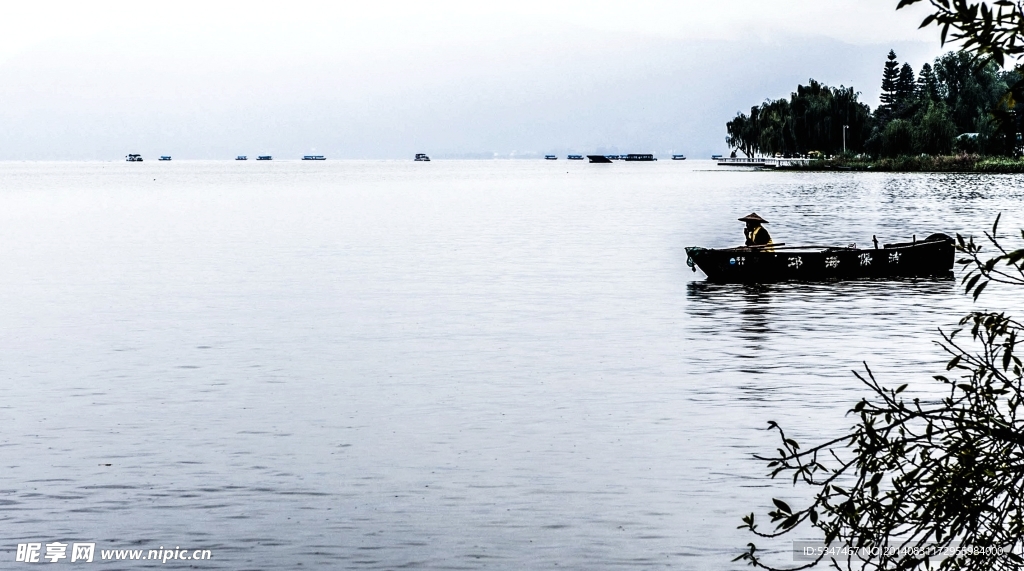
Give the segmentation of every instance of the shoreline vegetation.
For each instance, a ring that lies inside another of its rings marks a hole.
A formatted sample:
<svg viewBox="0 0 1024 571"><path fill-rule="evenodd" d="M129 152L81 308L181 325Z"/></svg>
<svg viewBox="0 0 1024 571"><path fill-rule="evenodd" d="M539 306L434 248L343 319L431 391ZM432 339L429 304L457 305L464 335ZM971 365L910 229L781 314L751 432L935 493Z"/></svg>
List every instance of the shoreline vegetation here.
<svg viewBox="0 0 1024 571"><path fill-rule="evenodd" d="M739 112L726 126L728 147L750 158L811 158L806 162L785 167L790 170L834 170L932 172L1023 173L1022 122L1017 106L1016 87L1024 84L1024 76L1019 69L1004 70L993 60L962 51L951 51L922 66L917 74L908 63L901 64L891 49L882 69L880 105L873 110L859 99L860 94L852 87L832 87L810 79L807 85L799 85L789 98L769 99L750 108L749 114Z"/></svg>
<svg viewBox="0 0 1024 571"><path fill-rule="evenodd" d="M960 154L956 155L880 157L876 159L862 156L842 156L812 160L807 163L781 167L777 170L816 171L848 171L946 173L976 173L1011 174L1024 173L1024 159L1011 157L991 156L976 154Z"/></svg>

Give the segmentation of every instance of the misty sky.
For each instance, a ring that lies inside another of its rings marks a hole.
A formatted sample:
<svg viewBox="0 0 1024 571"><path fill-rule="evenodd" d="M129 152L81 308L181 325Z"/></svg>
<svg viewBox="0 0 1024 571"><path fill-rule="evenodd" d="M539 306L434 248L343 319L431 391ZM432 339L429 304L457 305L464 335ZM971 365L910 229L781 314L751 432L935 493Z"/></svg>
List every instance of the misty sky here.
<svg viewBox="0 0 1024 571"><path fill-rule="evenodd" d="M922 9L895 11L896 0L731 0L727 2L590 0L565 2L176 2L154 3L88 2L10 3L0 24L0 159L119 159L129 152L199 159L229 159L241 154L295 158L312 152L334 158L407 158L418 151L438 156L583 152L681 152L695 158L726 151L724 124L737 112L770 97L783 97L808 78L855 87L869 105L877 105L882 65L890 48L916 69L942 52L935 29L918 30Z"/></svg>

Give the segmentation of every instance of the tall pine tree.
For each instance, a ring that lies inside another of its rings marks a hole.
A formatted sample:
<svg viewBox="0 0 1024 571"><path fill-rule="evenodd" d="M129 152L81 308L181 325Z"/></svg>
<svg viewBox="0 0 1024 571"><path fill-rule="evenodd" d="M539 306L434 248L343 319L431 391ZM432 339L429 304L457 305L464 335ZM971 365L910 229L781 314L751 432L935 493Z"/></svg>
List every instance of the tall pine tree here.
<svg viewBox="0 0 1024 571"><path fill-rule="evenodd" d="M931 65L928 63L924 63L917 79L918 96L925 101L935 102L940 101L939 84Z"/></svg>
<svg viewBox="0 0 1024 571"><path fill-rule="evenodd" d="M895 103L898 108L906 107L913 99L915 92L915 77L912 68L909 64L904 63L900 70L896 85Z"/></svg>
<svg viewBox="0 0 1024 571"><path fill-rule="evenodd" d="M880 98L882 106L890 109L897 100L897 84L899 77L899 63L896 55L894 51L890 50L887 61L883 72L882 93Z"/></svg>

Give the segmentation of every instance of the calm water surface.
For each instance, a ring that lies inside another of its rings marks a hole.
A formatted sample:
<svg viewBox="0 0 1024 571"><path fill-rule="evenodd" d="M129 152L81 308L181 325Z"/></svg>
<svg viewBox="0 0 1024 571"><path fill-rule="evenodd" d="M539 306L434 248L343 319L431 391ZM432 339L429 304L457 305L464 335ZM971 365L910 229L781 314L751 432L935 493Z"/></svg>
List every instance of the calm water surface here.
<svg viewBox="0 0 1024 571"><path fill-rule="evenodd" d="M738 217L755 210L767 218L776 241L847 244L902 240L939 231L977 233L1003 211L1009 227L1022 225L1023 178L1010 176L767 173L723 172L704 162L594 165L561 161L174 163L0 163L0 373L0 557L12 566L17 542L96 541L98 549L183 547L213 550L201 569L529 569L742 568L729 562L750 538L736 528L743 513L763 510L773 497L800 498L801 491L770 481L752 454L775 448L765 422L776 419L804 441L822 438L852 423L842 414L865 392L849 372L867 360L881 378L925 391L944 362L933 332L972 307L950 280L737 286L710 285L686 267L684 246L734 246L742 237ZM152 567L144 563L92 564L93 569Z"/></svg>

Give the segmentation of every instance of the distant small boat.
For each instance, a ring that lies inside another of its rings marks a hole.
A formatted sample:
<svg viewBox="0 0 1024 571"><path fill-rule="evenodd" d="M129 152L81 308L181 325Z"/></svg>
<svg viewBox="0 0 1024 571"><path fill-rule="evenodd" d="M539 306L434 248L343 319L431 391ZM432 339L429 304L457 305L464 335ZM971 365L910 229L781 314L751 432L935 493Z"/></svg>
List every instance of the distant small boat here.
<svg viewBox="0 0 1024 571"><path fill-rule="evenodd" d="M326 160L324 156L322 155L307 155L303 156L302 160Z"/></svg>
<svg viewBox="0 0 1024 571"><path fill-rule="evenodd" d="M628 161L656 161L657 159L651 154L627 154L623 160Z"/></svg>
<svg viewBox="0 0 1024 571"><path fill-rule="evenodd" d="M257 160L262 161L267 161L272 160L272 156L268 155L262 155L257 157Z"/></svg>
<svg viewBox="0 0 1024 571"><path fill-rule="evenodd" d="M721 160L723 157L723 155L719 154L715 154L711 155L711 157L712 160Z"/></svg>
<svg viewBox="0 0 1024 571"><path fill-rule="evenodd" d="M415 156L414 161L425 162L429 162L430 160L429 156L423 153L417 153Z"/></svg>
<svg viewBox="0 0 1024 571"><path fill-rule="evenodd" d="M686 156L681 154L673 154L672 156L672 160L686 160Z"/></svg>
<svg viewBox="0 0 1024 571"><path fill-rule="evenodd" d="M172 160L172 157L170 156L160 156L159 159L161 161L168 161Z"/></svg>
<svg viewBox="0 0 1024 571"><path fill-rule="evenodd" d="M544 156L545 160L557 160L557 157L558 156L549 154Z"/></svg>
<svg viewBox="0 0 1024 571"><path fill-rule="evenodd" d="M566 158L569 160L583 160L583 156L581 155L575 154L571 154Z"/></svg>
<svg viewBox="0 0 1024 571"><path fill-rule="evenodd" d="M586 155L590 163L612 163L610 157L602 155Z"/></svg>
<svg viewBox="0 0 1024 571"><path fill-rule="evenodd" d="M606 158L610 160L618 160L620 159L620 155L605 155ZM588 157L590 156L589 154Z"/></svg>
<svg viewBox="0 0 1024 571"><path fill-rule="evenodd" d="M143 162L143 157L139 154L129 154L126 158L127 163L128 162Z"/></svg>
<svg viewBox="0 0 1024 571"><path fill-rule="evenodd" d="M237 156L235 160L247 160L247 156L239 155L241 156Z"/></svg>

